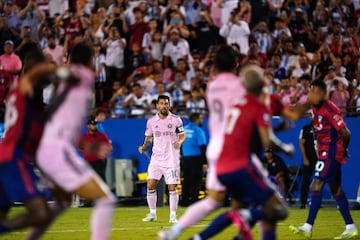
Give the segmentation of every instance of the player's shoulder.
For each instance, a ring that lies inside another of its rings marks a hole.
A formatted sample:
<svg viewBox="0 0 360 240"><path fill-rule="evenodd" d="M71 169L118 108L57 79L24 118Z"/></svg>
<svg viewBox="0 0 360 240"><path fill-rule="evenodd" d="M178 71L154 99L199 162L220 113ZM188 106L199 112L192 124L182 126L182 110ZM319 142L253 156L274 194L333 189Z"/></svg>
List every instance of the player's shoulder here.
<svg viewBox="0 0 360 240"><path fill-rule="evenodd" d="M330 100L326 100L323 104L322 108L326 111L331 114L336 114L340 113L340 109L334 104L336 103L334 103Z"/></svg>

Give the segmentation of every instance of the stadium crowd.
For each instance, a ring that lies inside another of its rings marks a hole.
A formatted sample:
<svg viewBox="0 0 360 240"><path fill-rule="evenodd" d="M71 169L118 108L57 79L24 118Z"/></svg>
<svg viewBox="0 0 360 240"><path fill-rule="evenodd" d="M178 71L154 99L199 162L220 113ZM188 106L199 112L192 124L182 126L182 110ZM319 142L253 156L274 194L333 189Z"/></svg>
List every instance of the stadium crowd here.
<svg viewBox="0 0 360 240"><path fill-rule="evenodd" d="M247 63L257 64L263 68L265 77L272 81L271 91L279 95L284 105L295 106L306 101L309 85L312 80L324 80L328 88L328 97L343 110L344 115L353 116L360 111L360 6L359 1L351 0L318 1L310 0L162 0L135 1L131 0L55 1L35 1L7 0L0 2L0 107L4 112L6 95L12 84L16 84L22 65L23 58L30 45L39 45L50 61L57 65L64 64L73 45L83 39L91 39L94 44L93 68L95 73L94 100L93 107L104 107L112 117L142 117L152 115L156 112L155 101L160 94L168 95L175 112L181 116L195 113L206 114L205 92L207 83L212 76L213 56L219 45L226 44L231 45L238 53L238 70ZM50 95L52 87L50 85L44 92L45 99Z"/></svg>

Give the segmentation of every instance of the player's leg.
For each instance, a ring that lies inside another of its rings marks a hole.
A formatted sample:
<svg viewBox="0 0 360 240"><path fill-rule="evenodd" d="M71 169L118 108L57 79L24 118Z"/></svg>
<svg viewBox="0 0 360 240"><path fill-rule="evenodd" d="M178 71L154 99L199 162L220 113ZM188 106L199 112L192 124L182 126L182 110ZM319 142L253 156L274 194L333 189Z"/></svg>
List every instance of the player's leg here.
<svg viewBox="0 0 360 240"><path fill-rule="evenodd" d="M158 183L158 182L162 176L162 171L161 167L157 166L154 164L150 163L148 167L147 191L147 202L150 212L146 217L142 219L142 221L147 222L154 221L157 219L156 212L157 194L157 190L156 190Z"/></svg>
<svg viewBox="0 0 360 240"><path fill-rule="evenodd" d="M10 162L6 163L1 173L0 182L3 194L1 194L6 196L9 203L17 201L23 202L27 211L10 219L4 219L1 224L2 226L10 231L27 227L41 225L46 223L50 217L50 212L40 186L41 184L39 179L34 172L33 166L23 160L20 157Z"/></svg>
<svg viewBox="0 0 360 240"><path fill-rule="evenodd" d="M300 196L301 208L305 208L307 204L307 201L309 188L312 172L312 167L310 166L306 166L304 165L302 169L303 179L302 177L301 188L301 192Z"/></svg>
<svg viewBox="0 0 360 240"><path fill-rule="evenodd" d="M172 223L177 223L177 219L176 214L177 209L179 200L179 197L177 189L177 185L180 184L180 168L164 168L163 170L163 174L166 185L167 184L169 192L169 203L170 209L169 222Z"/></svg>
<svg viewBox="0 0 360 240"><path fill-rule="evenodd" d="M49 209L51 213L51 218L44 224L40 226L35 226L31 228L30 229L26 238L26 240L36 240L40 238L52 224L58 216L71 206L72 198L72 194L64 192L63 190L57 187L52 186L50 190L53 198L54 198L55 202L53 203L48 204Z"/></svg>
<svg viewBox="0 0 360 240"><path fill-rule="evenodd" d="M349 205L348 200L345 194L342 189L341 184L341 167L339 163L338 169L336 176L336 177L333 182L329 184L332 194L337 203L338 208L344 220L346 227L345 231L339 236L334 239L349 239L354 238L358 236L358 231L354 223L351 215L349 209Z"/></svg>
<svg viewBox="0 0 360 240"><path fill-rule="evenodd" d="M116 200L115 198L106 185L96 174L91 179L86 182L81 186L73 192L86 199L94 201L93 211L91 218L91 228L92 232L91 237L92 240L108 239L110 234L113 211L115 206Z"/></svg>

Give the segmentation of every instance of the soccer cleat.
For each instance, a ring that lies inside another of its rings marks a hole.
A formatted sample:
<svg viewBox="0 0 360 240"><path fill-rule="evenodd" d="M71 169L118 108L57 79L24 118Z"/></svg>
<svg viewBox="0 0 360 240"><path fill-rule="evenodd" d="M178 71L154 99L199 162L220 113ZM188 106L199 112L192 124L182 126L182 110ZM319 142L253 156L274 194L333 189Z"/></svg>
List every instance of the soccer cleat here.
<svg viewBox="0 0 360 240"><path fill-rule="evenodd" d="M239 237L243 237L240 239L247 240L253 240L251 230L247 222L241 217L237 211L230 211L228 214L228 215L232 221L237 227L239 230Z"/></svg>
<svg viewBox="0 0 360 240"><path fill-rule="evenodd" d="M158 240L175 240L177 238L171 229L167 230L158 232Z"/></svg>
<svg viewBox="0 0 360 240"><path fill-rule="evenodd" d="M173 224L178 222L177 218L175 217L177 216L170 216L169 219L169 223L173 223Z"/></svg>
<svg viewBox="0 0 360 240"><path fill-rule="evenodd" d="M302 236L306 239L311 239L312 233L313 232L305 230L302 226L297 227L295 226L290 225L292 226L289 226L289 229L295 234L301 235Z"/></svg>
<svg viewBox="0 0 360 240"><path fill-rule="evenodd" d="M157 216L154 214L149 213L146 217L141 220L144 222L149 222L156 221L157 220Z"/></svg>
<svg viewBox="0 0 360 240"><path fill-rule="evenodd" d="M340 239L344 240L357 239L359 236L358 231L355 227L355 229L345 230L341 235L334 238L335 239Z"/></svg>

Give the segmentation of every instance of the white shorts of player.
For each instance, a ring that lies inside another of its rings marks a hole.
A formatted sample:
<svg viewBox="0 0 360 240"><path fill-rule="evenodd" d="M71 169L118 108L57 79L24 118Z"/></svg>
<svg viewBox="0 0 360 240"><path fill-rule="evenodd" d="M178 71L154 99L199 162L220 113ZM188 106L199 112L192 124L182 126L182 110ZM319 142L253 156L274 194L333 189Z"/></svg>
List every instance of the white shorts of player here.
<svg viewBox="0 0 360 240"><path fill-rule="evenodd" d="M153 179L160 180L163 175L164 177L165 183L168 184L180 184L180 167L176 168L162 167L151 161L148 167L148 175L147 179Z"/></svg>

